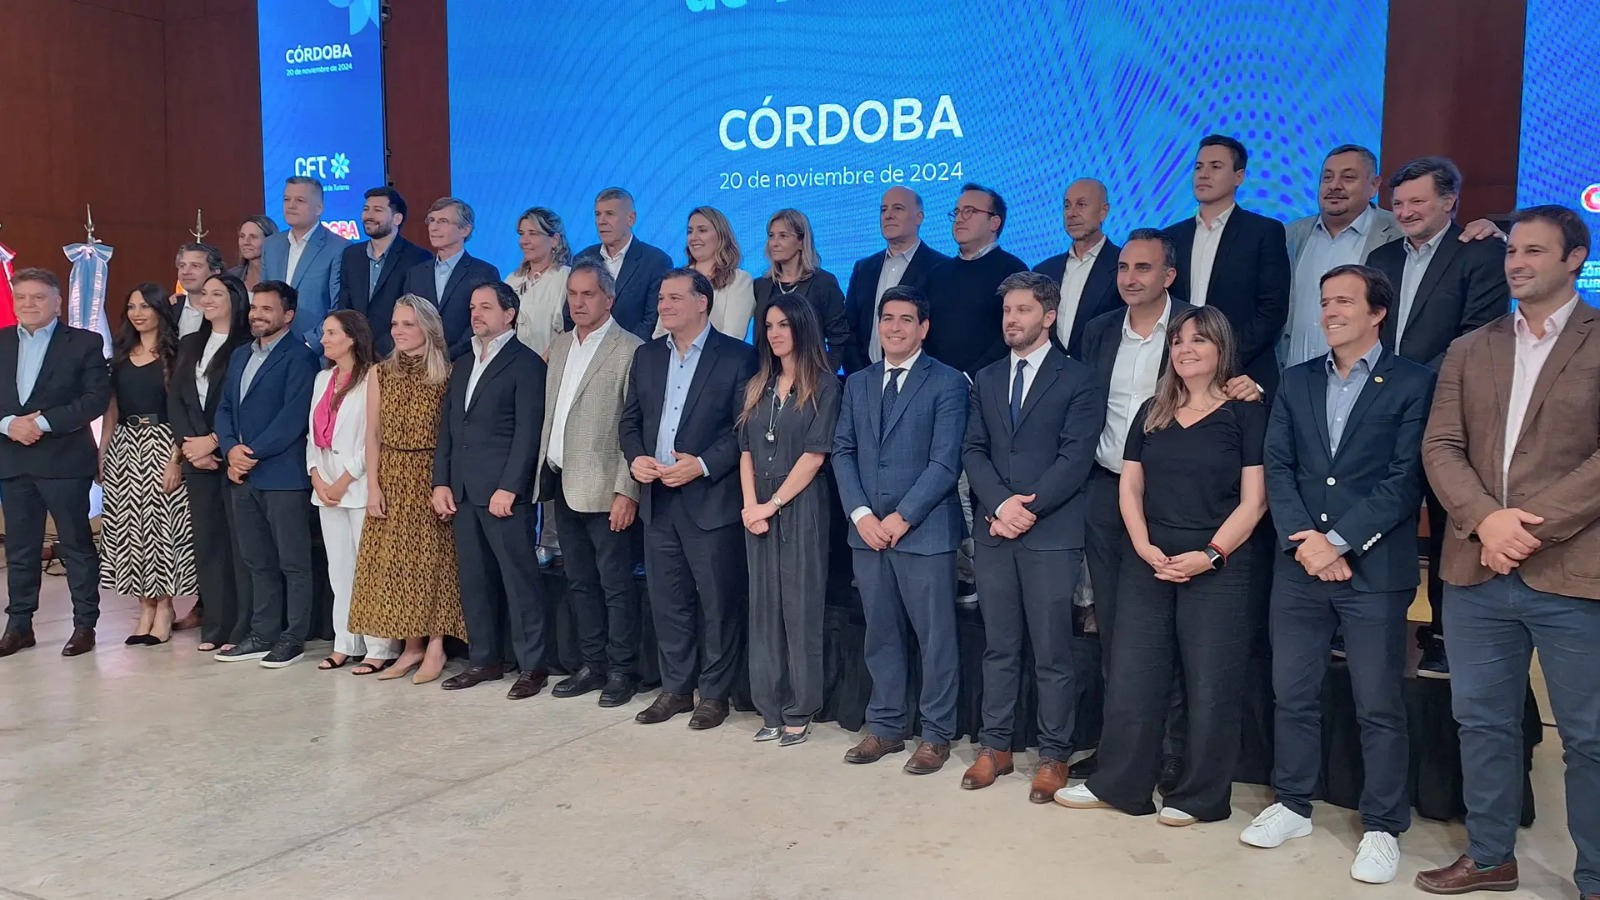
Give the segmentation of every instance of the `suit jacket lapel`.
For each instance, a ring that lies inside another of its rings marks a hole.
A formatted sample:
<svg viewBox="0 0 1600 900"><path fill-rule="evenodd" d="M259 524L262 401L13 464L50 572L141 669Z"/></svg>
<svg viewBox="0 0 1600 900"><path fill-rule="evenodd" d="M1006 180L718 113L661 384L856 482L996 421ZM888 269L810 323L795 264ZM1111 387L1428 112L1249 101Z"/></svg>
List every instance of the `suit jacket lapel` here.
<svg viewBox="0 0 1600 900"><path fill-rule="evenodd" d="M1113 246L1108 240L1103 246L1092 267L1086 282L1076 313L1075 319L1069 332L1074 338L1080 338L1085 324L1101 312L1099 304L1114 282L1117 264L1117 253L1110 252Z"/></svg>
<svg viewBox="0 0 1600 900"><path fill-rule="evenodd" d="M1461 230L1459 226L1452 224L1446 230L1429 263L1416 292L1405 325L1408 330L1419 320L1419 315L1427 302L1435 292L1446 270L1451 264L1455 255L1459 252L1462 243L1458 240ZM1396 282L1397 289L1401 282Z"/></svg>
<svg viewBox="0 0 1600 900"><path fill-rule="evenodd" d="M380 268L376 284L370 284L366 286L369 294L375 294L380 289L399 266L398 260L405 255L406 243L405 239L397 235L395 240L391 244L386 253ZM370 274L370 265L366 269Z"/></svg>
<svg viewBox="0 0 1600 900"><path fill-rule="evenodd" d="M1495 483L1490 486L1495 496L1499 496L1503 487L1499 474L1503 469L1504 424L1507 420L1515 363L1515 337L1509 316L1486 326L1489 330L1488 341L1491 374L1493 381L1495 405L1493 411L1494 421L1501 425L1497 430L1502 438L1495 441L1491 449L1494 465ZM1464 419L1487 413L1476 411L1463 405L1462 415ZM1469 370L1464 373L1464 379L1473 378L1473 373ZM1525 416L1525 423L1532 416Z"/></svg>
<svg viewBox="0 0 1600 900"><path fill-rule="evenodd" d="M514 344L519 344L518 340L513 334L499 350L480 375L475 388L465 407L469 413L478 400L482 397L490 381L496 377L509 363L514 355L520 351ZM475 357L475 350L470 353L468 359Z"/></svg>
<svg viewBox="0 0 1600 900"><path fill-rule="evenodd" d="M888 423L880 423L878 434L882 435L893 429L903 416L911 399L927 380L928 371L931 367L931 358L924 354L910 372L902 376L899 393ZM877 406L881 414L883 386L882 376L883 368L881 364L876 368L880 376L877 382L879 386L879 402Z"/></svg>
<svg viewBox="0 0 1600 900"><path fill-rule="evenodd" d="M1587 336L1595 315L1580 299L1578 307L1559 336L1534 385L1517 439L1519 445L1534 420L1536 414L1552 387L1555 380L1562 374L1566 365Z"/></svg>
<svg viewBox="0 0 1600 900"><path fill-rule="evenodd" d="M303 281L306 273L313 267L314 260L322 251L326 244L328 230L318 223L307 236L306 245L296 266L292 285L298 289Z"/></svg>
<svg viewBox="0 0 1600 900"><path fill-rule="evenodd" d="M639 266L638 259L642 252L638 245L638 240L635 236L631 241L625 253L616 281L616 289L619 296L634 277Z"/></svg>
<svg viewBox="0 0 1600 900"><path fill-rule="evenodd" d="M989 395L989 401L993 408L1000 412L999 417L1008 435L1015 432L1009 413L1009 391L1012 369L1009 352L1004 358L1006 365L996 372L989 372L990 378L986 389Z"/></svg>
<svg viewBox="0 0 1600 900"><path fill-rule="evenodd" d="M256 372L251 382L252 391L261 385L264 378L282 361L285 351L285 342L299 339L291 328L273 347ZM239 351L249 354L254 341L239 348ZM249 394L242 391L241 403L246 402Z"/></svg>
<svg viewBox="0 0 1600 900"><path fill-rule="evenodd" d="M1058 378L1063 360L1067 357L1063 351L1056 350L1047 353L1044 362L1029 388L1018 418L1018 427L1024 422Z"/></svg>
<svg viewBox="0 0 1600 900"><path fill-rule="evenodd" d="M19 387L15 379L19 352L19 340L16 326L5 328L0 334L0 378L8 379L11 385L11 392L15 397L19 392ZM15 408L20 410L24 399L17 395Z"/></svg>
<svg viewBox="0 0 1600 900"><path fill-rule="evenodd" d="M689 387L688 395L685 399L684 408L679 418L679 433L688 420L702 394L705 383L719 359L721 344L718 333L713 327L708 334ZM670 334L667 338L669 354L676 354L676 348L670 344ZM669 358L668 365L672 362Z"/></svg>
<svg viewBox="0 0 1600 900"><path fill-rule="evenodd" d="M883 375L886 370L886 363L880 361L871 365L865 370L870 376L867 389L871 402L867 404L867 413L872 432L873 439L885 434L882 419L882 402L884 391Z"/></svg>
<svg viewBox="0 0 1600 900"><path fill-rule="evenodd" d="M465 280L468 267L473 258L464 249L445 284L443 295L438 298L438 304L441 310L447 302L447 298L453 296L460 284Z"/></svg>
<svg viewBox="0 0 1600 900"><path fill-rule="evenodd" d="M574 398L581 396L587 389L598 370L604 366L607 360L619 350L622 339L620 331L621 326L613 322L586 368L577 387ZM567 348L559 363L564 367L567 359L577 348L576 333L571 342L567 344ZM553 370L558 362L553 353L549 364Z"/></svg>
<svg viewBox="0 0 1600 900"><path fill-rule="evenodd" d="M1242 240L1241 233L1244 228L1242 221L1244 210L1236 206L1224 226L1218 244L1207 286L1207 303L1212 306L1215 296L1212 292L1219 276L1229 270L1228 260Z"/></svg>
<svg viewBox="0 0 1600 900"><path fill-rule="evenodd" d="M1354 435L1354 431L1380 395L1388 387L1388 376L1393 364L1394 352L1385 350L1369 375L1350 412L1343 431L1343 435ZM1341 452L1350 442L1341 440ZM1326 416L1325 411L1322 420L1326 429Z"/></svg>
<svg viewBox="0 0 1600 900"><path fill-rule="evenodd" d="M65 352L66 331L68 327L64 322L57 322L43 358L41 366L33 387L33 393L37 393L47 382ZM25 398L19 397L19 403L26 404L32 397ZM15 362L9 373L15 378Z"/></svg>
<svg viewBox="0 0 1600 900"><path fill-rule="evenodd" d="M1304 381L1311 406L1313 422L1319 439L1318 445L1326 459L1332 460L1331 441L1327 420L1327 392L1328 376L1325 368L1318 368L1319 377L1307 377ZM1347 425L1346 434L1350 433Z"/></svg>

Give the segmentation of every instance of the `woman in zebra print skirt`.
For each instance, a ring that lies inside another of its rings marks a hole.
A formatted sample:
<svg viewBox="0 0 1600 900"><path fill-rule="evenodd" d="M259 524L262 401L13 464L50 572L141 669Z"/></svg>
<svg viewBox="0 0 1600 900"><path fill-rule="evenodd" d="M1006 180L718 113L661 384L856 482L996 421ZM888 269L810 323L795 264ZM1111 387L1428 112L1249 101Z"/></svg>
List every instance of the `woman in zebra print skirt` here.
<svg viewBox="0 0 1600 900"><path fill-rule="evenodd" d="M113 399L102 424L101 479L105 494L100 533L101 586L141 599L139 625L125 643L132 645L164 644L170 637L174 618L172 597L198 593L197 574L187 496L182 480L175 437L167 419L167 386L179 343L176 315L161 286L146 282L135 289L129 297L112 362Z"/></svg>

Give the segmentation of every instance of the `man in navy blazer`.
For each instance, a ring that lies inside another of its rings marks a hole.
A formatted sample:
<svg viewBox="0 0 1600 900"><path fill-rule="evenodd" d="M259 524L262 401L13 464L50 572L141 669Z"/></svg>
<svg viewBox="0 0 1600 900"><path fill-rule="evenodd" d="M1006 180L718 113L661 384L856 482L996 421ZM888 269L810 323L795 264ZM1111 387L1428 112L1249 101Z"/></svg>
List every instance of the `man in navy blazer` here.
<svg viewBox="0 0 1600 900"><path fill-rule="evenodd" d="M1072 649L1074 592L1083 566L1087 486L1105 417L1106 403L1092 370L1056 349L1049 339L1059 301L1059 286L1046 276L1027 271L1008 276L1000 285L1007 356L979 370L972 389L963 461L973 497L974 567L985 629L983 721L978 758L963 777L963 788L984 788L1011 771L1025 643L1032 648L1033 674L1038 693L1039 765L1028 796L1032 803L1048 803L1067 784L1076 720L1077 693Z"/></svg>
<svg viewBox="0 0 1600 900"><path fill-rule="evenodd" d="M1421 444L1432 400L1434 373L1386 348L1380 341L1381 324L1395 302L1395 289L1383 272L1365 266L1341 265L1322 276L1322 323L1331 353L1285 369L1265 438L1266 483L1278 540L1270 616L1276 720L1274 783L1278 799L1243 832L1244 843L1269 848L1311 832L1311 797L1317 785L1321 758L1321 699L1330 638L1342 627L1361 735L1365 775L1360 810L1365 834L1351 872L1357 880L1381 884L1393 878L1398 861L1397 836L1410 826L1407 721L1401 687L1406 655L1406 614L1419 580L1416 539L1423 488Z"/></svg>
<svg viewBox="0 0 1600 900"><path fill-rule="evenodd" d="M305 454L313 385L320 366L321 351L313 351L301 342L296 289L281 281L261 281L252 290L249 320L253 341L233 354L214 422L219 448L226 462L234 514L235 538L251 580L252 608L248 638L213 657L221 662L259 660L264 668L283 668L300 659L312 626L313 590L310 483Z"/></svg>
<svg viewBox="0 0 1600 900"><path fill-rule="evenodd" d="M367 190L361 220L368 241L347 245L341 253L339 293L335 308L355 310L366 317L373 333L376 349L381 358L392 352L391 320L396 300L402 295L406 275L411 269L429 262L432 254L399 234L407 215L407 202L394 188L386 186Z"/></svg>
<svg viewBox="0 0 1600 900"><path fill-rule="evenodd" d="M323 211L323 186L316 178L295 175L286 180L283 198L283 215L289 229L268 237L262 249L262 281L283 281L294 288L299 298L296 330L307 346L320 350L320 335L326 312L335 306L340 293L340 257L348 241L323 226L320 218Z"/></svg>
<svg viewBox="0 0 1600 900"><path fill-rule="evenodd" d="M663 251L636 238L633 231L637 218L632 195L621 187L608 187L596 195L594 217L600 242L584 249L575 257L596 259L608 268L616 283L617 294L612 317L621 325L647 342L653 339L658 318L657 301L663 276L673 266L669 256ZM574 327L568 316L567 329Z"/></svg>
<svg viewBox="0 0 1600 900"><path fill-rule="evenodd" d="M847 373L855 373L883 359L877 320L882 298L889 289L898 285L924 289L928 272L938 263L949 258L920 241L920 227L924 220L922 197L907 187L895 186L885 192L880 202L880 231L888 247L855 262L846 290L845 309L851 334L863 337L848 346L844 364Z"/></svg>
<svg viewBox="0 0 1600 900"><path fill-rule="evenodd" d="M832 463L843 507L853 524L848 540L866 622L865 655L873 686L866 713L868 734L845 755L845 762L865 764L902 751L911 732L907 696L910 661L907 626L916 640L922 680L920 688L921 742L904 769L911 774L929 774L943 767L955 736L959 668L955 612L956 550L966 531L956 489L961 469L961 448L966 428L968 383L964 375L921 352L930 323L927 298L919 288L898 284L884 290L876 325L884 358L847 378L835 436Z"/></svg>
<svg viewBox="0 0 1600 900"><path fill-rule="evenodd" d="M1122 304L1116 286L1120 248L1109 241L1102 228L1110 209L1105 185L1096 179L1082 178L1069 185L1065 193L1063 208L1064 228L1073 241L1068 251L1042 261L1034 270L1055 280L1061 287L1061 306L1051 337L1056 346L1076 359L1081 359L1083 333L1088 322L1107 312L1120 311Z"/></svg>
<svg viewBox="0 0 1600 900"><path fill-rule="evenodd" d="M440 313L449 357L453 361L471 351L470 311L472 294L478 286L500 282L500 275L493 265L466 252L464 245L475 229L475 216L471 206L458 198L446 197L433 202L425 220L434 258L410 268L404 279L402 293L420 296L432 302Z"/></svg>

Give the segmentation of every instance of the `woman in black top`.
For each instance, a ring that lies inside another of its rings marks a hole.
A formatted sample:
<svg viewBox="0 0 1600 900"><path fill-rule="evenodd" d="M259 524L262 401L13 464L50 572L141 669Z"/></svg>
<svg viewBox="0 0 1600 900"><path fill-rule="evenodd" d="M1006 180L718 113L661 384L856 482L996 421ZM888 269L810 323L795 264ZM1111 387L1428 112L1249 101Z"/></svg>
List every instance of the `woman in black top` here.
<svg viewBox="0 0 1600 900"><path fill-rule="evenodd" d="M103 421L101 440L101 479L104 495L100 534L101 586L141 599L141 616L134 634L125 641L130 645L164 644L170 637L175 616L172 606L173 595L189 595L197 592L195 557L187 495L182 482L172 430L167 421L167 385L178 347L176 312L159 284L140 284L128 299L111 366L112 401Z"/></svg>
<svg viewBox="0 0 1600 900"><path fill-rule="evenodd" d="M835 275L821 269L808 218L797 209L781 209L770 218L767 233L766 254L770 264L769 272L754 281L756 331L759 336L766 323L766 311L777 297L794 294L807 301L815 314L826 342L826 358L832 373L839 370L852 337L844 304L844 294Z"/></svg>
<svg viewBox="0 0 1600 900"><path fill-rule="evenodd" d="M204 283L198 303L204 317L198 331L181 339L168 397L168 410L180 458L195 529L201 609L201 643L197 649L206 652L229 648L243 638L249 622L249 582L232 537L232 504L228 502L226 475L213 427L232 353L250 340L248 321L248 291L236 275L211 275Z"/></svg>
<svg viewBox="0 0 1600 900"><path fill-rule="evenodd" d="M1163 800L1159 821L1174 826L1227 819L1231 810L1231 785L1240 742L1245 672L1252 633L1249 596L1250 566L1271 564L1251 559L1250 537L1266 508L1262 447L1268 410L1260 403L1228 400L1223 388L1233 374L1234 340L1225 316L1212 306L1178 313L1169 324L1169 369L1161 375L1155 396L1142 407L1128 436L1120 485L1121 510L1135 554L1125 556L1118 588L1118 625L1113 638L1099 769L1083 784L1060 791L1057 801L1074 808L1113 807L1138 816L1157 812L1151 798L1159 777L1166 717L1176 666L1181 674L1188 720L1188 766Z"/></svg>

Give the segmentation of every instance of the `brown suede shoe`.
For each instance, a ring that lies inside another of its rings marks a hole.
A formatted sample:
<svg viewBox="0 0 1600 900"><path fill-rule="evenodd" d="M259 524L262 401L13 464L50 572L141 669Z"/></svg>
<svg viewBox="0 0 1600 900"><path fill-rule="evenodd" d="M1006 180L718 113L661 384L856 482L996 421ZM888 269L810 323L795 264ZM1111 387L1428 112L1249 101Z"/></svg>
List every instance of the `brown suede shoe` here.
<svg viewBox="0 0 1600 900"><path fill-rule="evenodd" d="M1036 804L1052 803L1056 792L1067 785L1070 775L1070 769L1067 763L1049 758L1042 758L1030 788L1029 801Z"/></svg>
<svg viewBox="0 0 1600 900"><path fill-rule="evenodd" d="M75 628L70 638L63 647L61 653L62 657L74 657L91 651L95 648L96 640L95 628Z"/></svg>
<svg viewBox="0 0 1600 900"><path fill-rule="evenodd" d="M1506 892L1516 890L1519 882L1516 860L1483 870L1468 855L1463 855L1450 866L1420 872L1415 879L1415 887L1424 892L1440 895L1452 895L1480 891L1497 891Z"/></svg>
<svg viewBox="0 0 1600 900"><path fill-rule="evenodd" d="M992 785L1000 776L1011 774L1014 770L1011 751L1003 751L985 747L979 750L977 758L964 774L961 783L962 789L980 789Z"/></svg>
<svg viewBox="0 0 1600 900"><path fill-rule="evenodd" d="M907 773L913 775L926 775L939 771L948 760L950 755L950 745L946 743L934 743L923 740L902 769Z"/></svg>
<svg viewBox="0 0 1600 900"><path fill-rule="evenodd" d="M902 740L888 740L873 734L869 734L843 756L845 762L855 764L868 764L876 762L888 754L904 752L906 743Z"/></svg>

